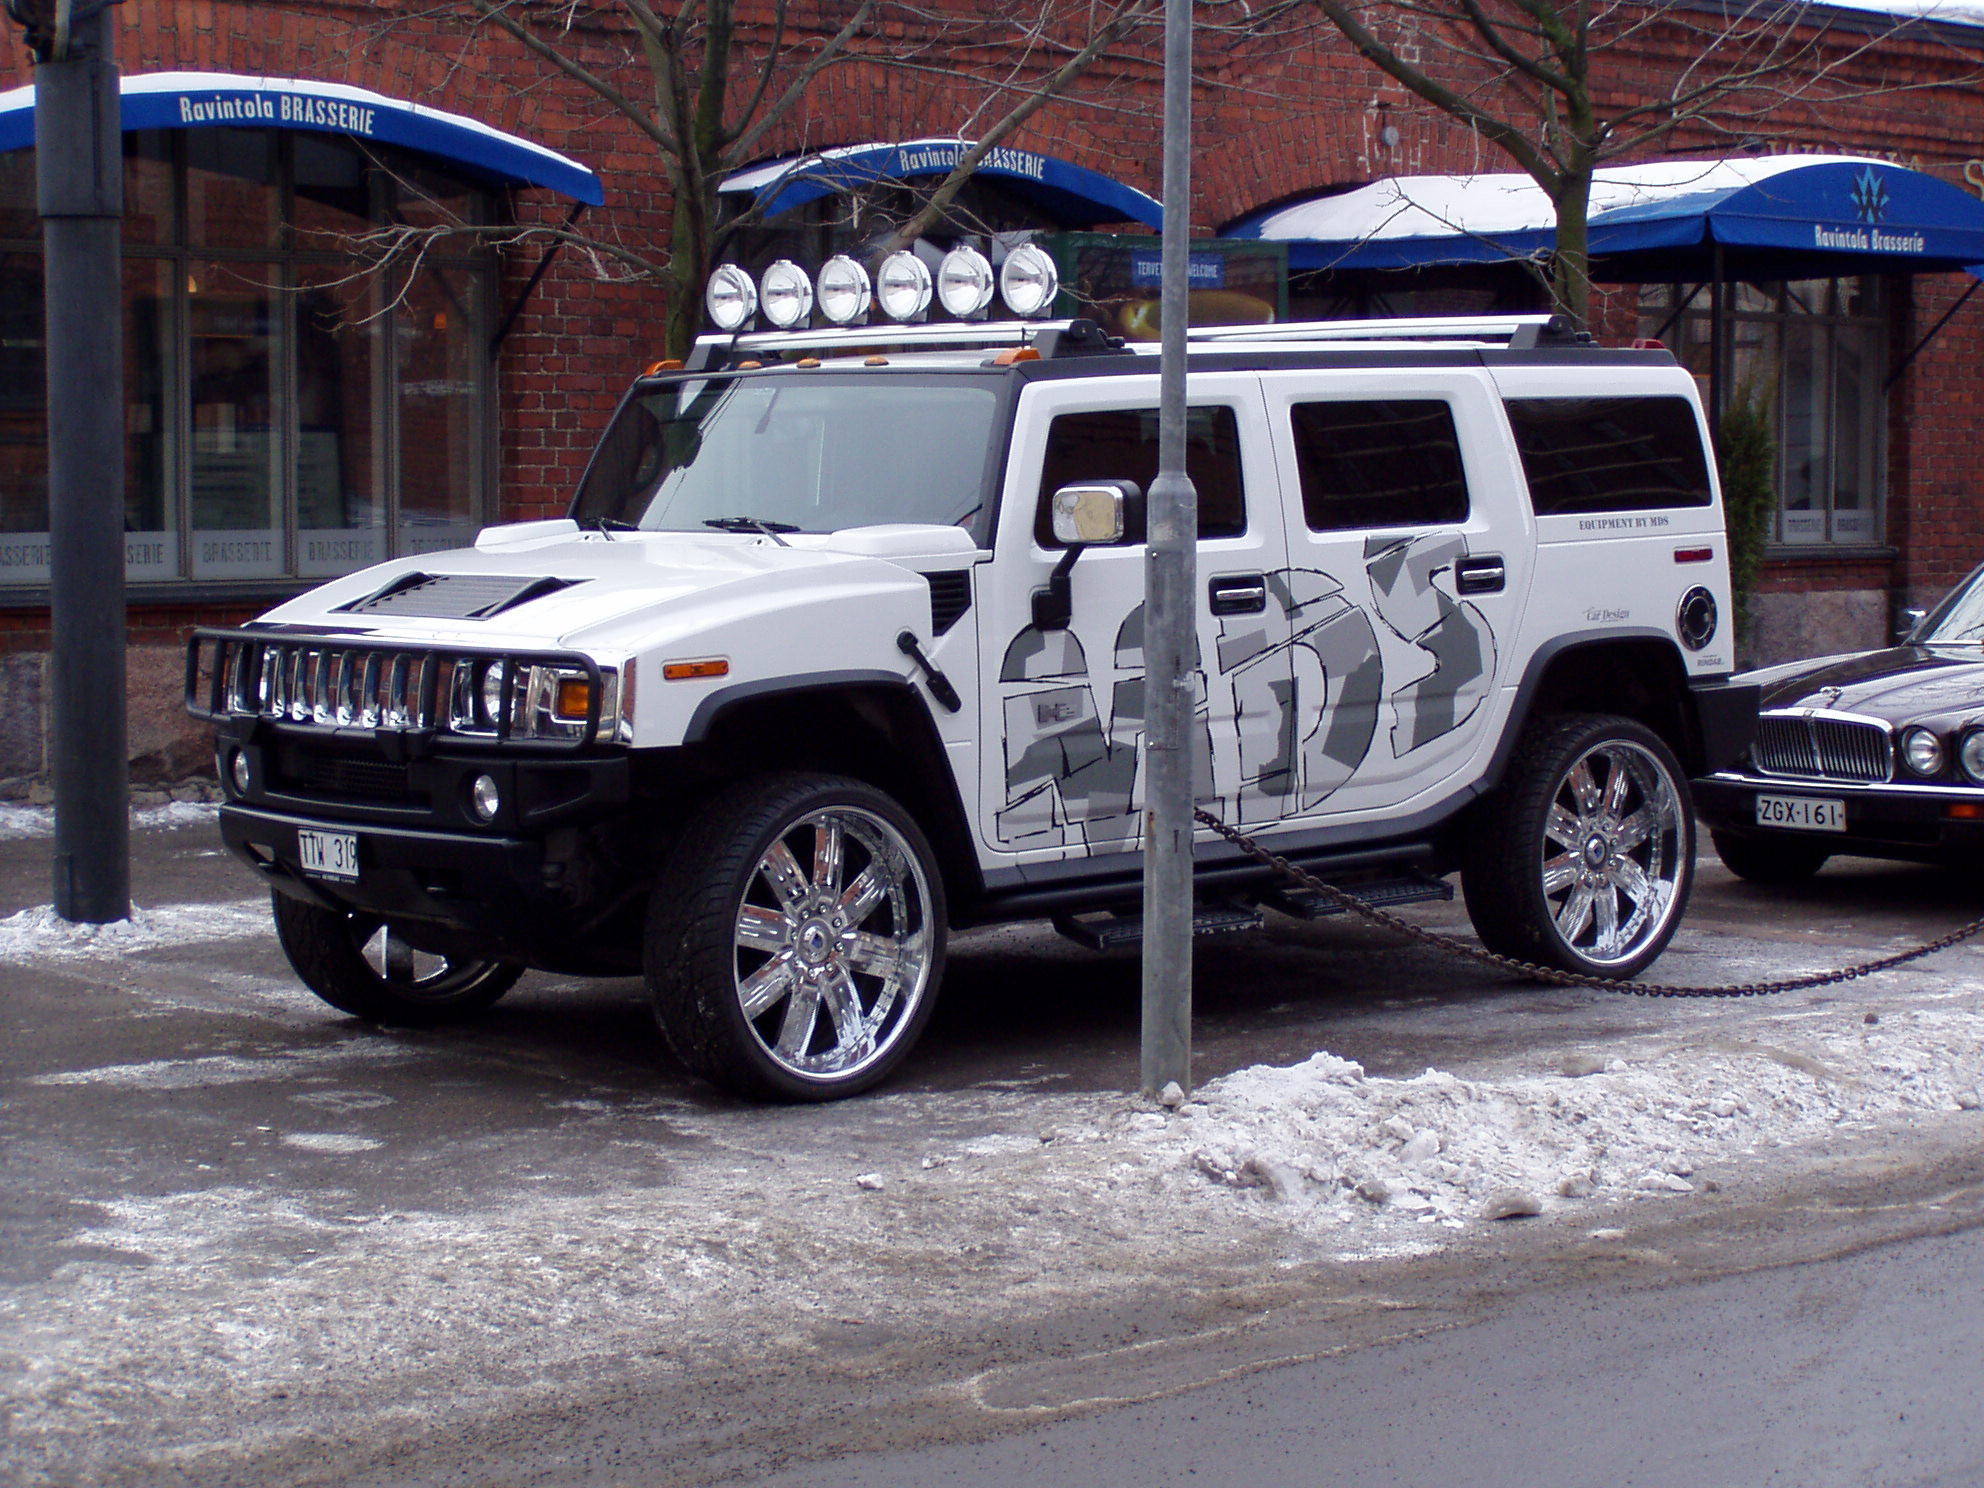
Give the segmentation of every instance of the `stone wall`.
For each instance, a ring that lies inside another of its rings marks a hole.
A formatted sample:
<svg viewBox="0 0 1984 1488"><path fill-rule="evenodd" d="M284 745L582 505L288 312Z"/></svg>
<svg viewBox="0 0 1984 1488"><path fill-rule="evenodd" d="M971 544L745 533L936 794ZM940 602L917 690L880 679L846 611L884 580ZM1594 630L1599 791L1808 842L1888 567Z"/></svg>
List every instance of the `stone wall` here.
<svg viewBox="0 0 1984 1488"><path fill-rule="evenodd" d="M134 784L163 786L213 774L211 729L187 715L183 705L184 652L179 645L135 644L127 650L127 750ZM57 741L53 739L47 652L17 652L0 656L0 799L29 797L44 780Z"/></svg>

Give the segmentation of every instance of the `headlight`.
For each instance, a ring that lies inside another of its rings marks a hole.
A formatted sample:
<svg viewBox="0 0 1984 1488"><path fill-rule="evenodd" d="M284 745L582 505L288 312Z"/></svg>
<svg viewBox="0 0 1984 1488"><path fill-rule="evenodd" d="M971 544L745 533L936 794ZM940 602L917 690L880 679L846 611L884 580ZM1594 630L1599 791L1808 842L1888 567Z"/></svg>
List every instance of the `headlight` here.
<svg viewBox="0 0 1984 1488"><path fill-rule="evenodd" d="M502 715L502 693L506 669L503 663L497 662L487 666L482 673L479 695L480 708L477 722L496 728Z"/></svg>
<svg viewBox="0 0 1984 1488"><path fill-rule="evenodd" d="M586 737L589 716L598 722L592 738L607 740L620 736L617 676L604 667L597 673L598 699L594 699L594 675L579 667L487 660L463 659L455 663L449 688L448 731L469 737L494 738L502 732L504 683L509 681L508 738L522 740L579 740Z"/></svg>
<svg viewBox="0 0 1984 1488"><path fill-rule="evenodd" d="M1974 728L1964 734L1958 746L1957 757L1959 765L1964 775L1975 783L1984 784L1984 729Z"/></svg>
<svg viewBox="0 0 1984 1488"><path fill-rule="evenodd" d="M1927 728L1916 726L1904 731L1901 740L1903 758L1910 770L1919 775L1933 776L1942 772L1945 761L1945 751L1941 739Z"/></svg>

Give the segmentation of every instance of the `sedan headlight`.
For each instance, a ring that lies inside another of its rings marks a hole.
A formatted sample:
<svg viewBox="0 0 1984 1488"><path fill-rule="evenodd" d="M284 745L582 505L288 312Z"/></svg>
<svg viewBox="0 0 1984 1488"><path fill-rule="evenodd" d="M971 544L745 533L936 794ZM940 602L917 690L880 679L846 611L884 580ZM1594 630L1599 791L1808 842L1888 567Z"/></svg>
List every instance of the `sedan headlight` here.
<svg viewBox="0 0 1984 1488"><path fill-rule="evenodd" d="M1964 775L1974 783L1984 784L1984 728L1973 728L1965 733L1960 740L1957 751L1958 764Z"/></svg>
<svg viewBox="0 0 1984 1488"><path fill-rule="evenodd" d="M1901 737L1902 755L1909 769L1918 775L1933 776L1942 773L1946 756L1942 740L1929 729L1915 725L1904 731Z"/></svg>

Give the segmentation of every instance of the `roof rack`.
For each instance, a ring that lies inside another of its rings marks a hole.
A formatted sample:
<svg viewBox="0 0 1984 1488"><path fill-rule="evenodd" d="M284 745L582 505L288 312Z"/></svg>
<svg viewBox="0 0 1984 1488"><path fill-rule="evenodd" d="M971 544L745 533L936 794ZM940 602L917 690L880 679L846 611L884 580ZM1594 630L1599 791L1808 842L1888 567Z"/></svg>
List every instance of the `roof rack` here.
<svg viewBox="0 0 1984 1488"><path fill-rule="evenodd" d="M1093 321L1080 318L1069 320L993 321L870 325L700 336L686 370L707 371L733 357L767 352L782 356L798 352L832 355L868 350L967 350L1025 345L1036 345L1044 358L1120 350L1154 352L1156 343L1125 345L1118 338L1105 336ZM1567 318L1546 313L1495 317L1439 317L1316 321L1192 327L1186 333L1191 344L1436 341L1502 345L1516 350L1543 344L1591 344L1590 334L1573 330Z"/></svg>
<svg viewBox="0 0 1984 1488"><path fill-rule="evenodd" d="M1191 342L1427 341L1497 342L1517 349L1547 343L1590 343L1589 333L1575 331L1570 321L1559 315L1541 313L1492 317L1438 317L1317 321L1193 327L1186 332Z"/></svg>

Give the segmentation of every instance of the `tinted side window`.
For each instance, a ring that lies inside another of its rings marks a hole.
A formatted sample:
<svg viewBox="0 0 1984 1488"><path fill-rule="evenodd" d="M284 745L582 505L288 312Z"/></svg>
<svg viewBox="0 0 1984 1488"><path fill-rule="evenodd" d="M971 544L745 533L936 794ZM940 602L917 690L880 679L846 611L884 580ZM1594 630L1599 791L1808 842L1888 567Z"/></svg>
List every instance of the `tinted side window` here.
<svg viewBox="0 0 1984 1488"><path fill-rule="evenodd" d="M1681 397L1611 397L1603 398L1519 398L1506 401L1536 515L1547 515L1706 506L1711 500L1707 468L1696 418L1689 403Z"/></svg>
<svg viewBox="0 0 1984 1488"><path fill-rule="evenodd" d="M1306 521L1311 530L1321 531L1450 523L1466 520L1470 502L1450 405L1440 400L1384 400L1378 401L1297 403L1291 407L1291 422Z"/></svg>
<svg viewBox="0 0 1984 1488"><path fill-rule="evenodd" d="M1042 547L1059 547L1052 534L1049 498L1061 486L1078 482L1115 479L1132 480L1147 494L1158 469L1158 412L1155 408L1077 413L1058 416L1050 424L1036 516L1035 539ZM1187 410L1187 473L1197 491L1200 538L1244 535L1246 523L1243 501L1237 417L1228 407L1198 407Z"/></svg>

